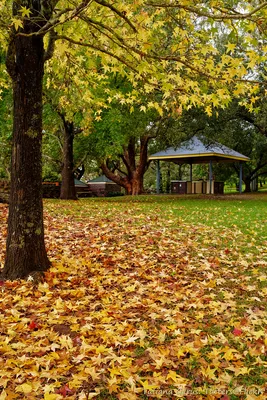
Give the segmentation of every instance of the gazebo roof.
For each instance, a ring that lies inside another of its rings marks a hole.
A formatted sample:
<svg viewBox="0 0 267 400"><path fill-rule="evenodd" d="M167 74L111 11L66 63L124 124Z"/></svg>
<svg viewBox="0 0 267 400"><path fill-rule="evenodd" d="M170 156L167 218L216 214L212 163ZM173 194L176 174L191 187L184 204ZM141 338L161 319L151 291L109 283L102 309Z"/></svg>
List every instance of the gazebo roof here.
<svg viewBox="0 0 267 400"><path fill-rule="evenodd" d="M208 142L208 140L200 137L195 136L188 140L182 143L180 147L176 149L172 148L172 147L154 154L149 157L149 160L156 160L171 161L177 164L185 164L183 163L194 164L207 163L210 161L225 163L225 162L244 161L249 161L249 158L219 143L215 142Z"/></svg>

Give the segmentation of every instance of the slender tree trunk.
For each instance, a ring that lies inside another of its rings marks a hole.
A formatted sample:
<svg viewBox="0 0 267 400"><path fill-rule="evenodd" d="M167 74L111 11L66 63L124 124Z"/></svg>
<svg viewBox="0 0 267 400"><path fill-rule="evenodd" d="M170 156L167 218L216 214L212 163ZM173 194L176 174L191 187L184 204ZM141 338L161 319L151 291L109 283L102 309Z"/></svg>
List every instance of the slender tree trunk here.
<svg viewBox="0 0 267 400"><path fill-rule="evenodd" d="M8 69L12 78L13 84L14 111L11 180L10 200L8 226L7 249L3 277L7 279L23 278L34 271L44 271L48 269L50 264L45 249L44 238L42 192L41 150L42 132L42 84L44 68L44 55L43 38L39 36L32 36L28 37L17 35L11 42L7 61Z"/></svg>
<svg viewBox="0 0 267 400"><path fill-rule="evenodd" d="M73 168L74 170L73 152L74 128L72 123L64 122L64 134L63 157L63 163L62 178L60 198L67 200L77 200L75 185L74 176Z"/></svg>
<svg viewBox="0 0 267 400"><path fill-rule="evenodd" d="M251 192L251 188L250 184L251 184L250 178L243 178L243 180L245 184L245 188L244 192L246 193L250 193Z"/></svg>

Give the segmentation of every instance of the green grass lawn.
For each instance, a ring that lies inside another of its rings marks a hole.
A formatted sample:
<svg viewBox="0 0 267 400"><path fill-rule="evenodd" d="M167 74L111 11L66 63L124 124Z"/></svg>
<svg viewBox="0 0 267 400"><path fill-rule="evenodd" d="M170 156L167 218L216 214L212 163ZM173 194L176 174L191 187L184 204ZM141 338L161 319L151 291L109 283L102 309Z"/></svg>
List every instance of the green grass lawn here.
<svg viewBox="0 0 267 400"><path fill-rule="evenodd" d="M130 197L128 196L113 198L82 200L80 201L84 204L89 201L89 204L101 204L103 211L103 218L107 218L114 217L114 212L124 212L135 213L135 219L137 224L143 224L143 220L152 215L152 219L156 216L164 225L164 220L168 227L179 227L179 224L185 224L192 228L204 226L210 227L213 232L220 236L225 229L230 230L240 238L239 243L233 235L226 237L229 244L233 241L243 249L251 250L253 242L262 249L267 240L267 194L256 193L258 194L249 194L221 196L197 196L193 195L179 196L171 195ZM76 213L76 208L74 208L72 213ZM81 212L78 210L77 215Z"/></svg>
<svg viewBox="0 0 267 400"><path fill-rule="evenodd" d="M267 194L252 195L206 196L175 196L171 195L83 199L76 201L44 200L46 244L52 266L45 276L45 281L35 285L32 281L2 282L0 302L1 316L0 348L1 354L0 399L59 400L66 398L81 400L93 398L97 400L180 399L266 400L267 371ZM4 262L4 241L6 230L7 207L0 204L0 263Z"/></svg>

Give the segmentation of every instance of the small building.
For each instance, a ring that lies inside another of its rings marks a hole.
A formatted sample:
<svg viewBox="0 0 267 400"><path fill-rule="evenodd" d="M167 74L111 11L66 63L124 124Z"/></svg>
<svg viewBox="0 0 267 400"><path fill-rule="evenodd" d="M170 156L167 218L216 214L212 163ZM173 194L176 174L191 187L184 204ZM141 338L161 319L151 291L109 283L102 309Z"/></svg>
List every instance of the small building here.
<svg viewBox="0 0 267 400"><path fill-rule="evenodd" d="M121 194L121 186L120 186L112 181L104 175L102 175L88 182L88 186L90 191L93 196L101 197L105 197L119 195Z"/></svg>
<svg viewBox="0 0 267 400"><path fill-rule="evenodd" d="M79 180L75 178L74 181L75 186L76 194L79 198L82 197L88 197L92 196L90 189L88 184Z"/></svg>

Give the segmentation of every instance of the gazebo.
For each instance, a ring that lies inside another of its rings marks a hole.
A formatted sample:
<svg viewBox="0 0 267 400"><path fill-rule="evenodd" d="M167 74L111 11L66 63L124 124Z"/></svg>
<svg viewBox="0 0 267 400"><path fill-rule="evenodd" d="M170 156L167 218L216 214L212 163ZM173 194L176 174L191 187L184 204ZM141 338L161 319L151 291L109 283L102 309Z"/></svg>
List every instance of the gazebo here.
<svg viewBox="0 0 267 400"><path fill-rule="evenodd" d="M172 188L175 193L204 193L211 194L223 192L223 183L214 181L212 167L214 163L220 163L239 162L239 193L242 192L242 163L249 161L249 158L217 142L210 142L207 138L195 136L188 140L182 143L180 147L176 149L172 148L167 149L154 154L149 157L149 160L153 160L157 161L157 194L160 190L160 161L164 161L173 162L177 164L190 164L190 177L189 181L172 181ZM192 164L203 164L209 164L209 176L208 181L193 181L192 170Z"/></svg>

